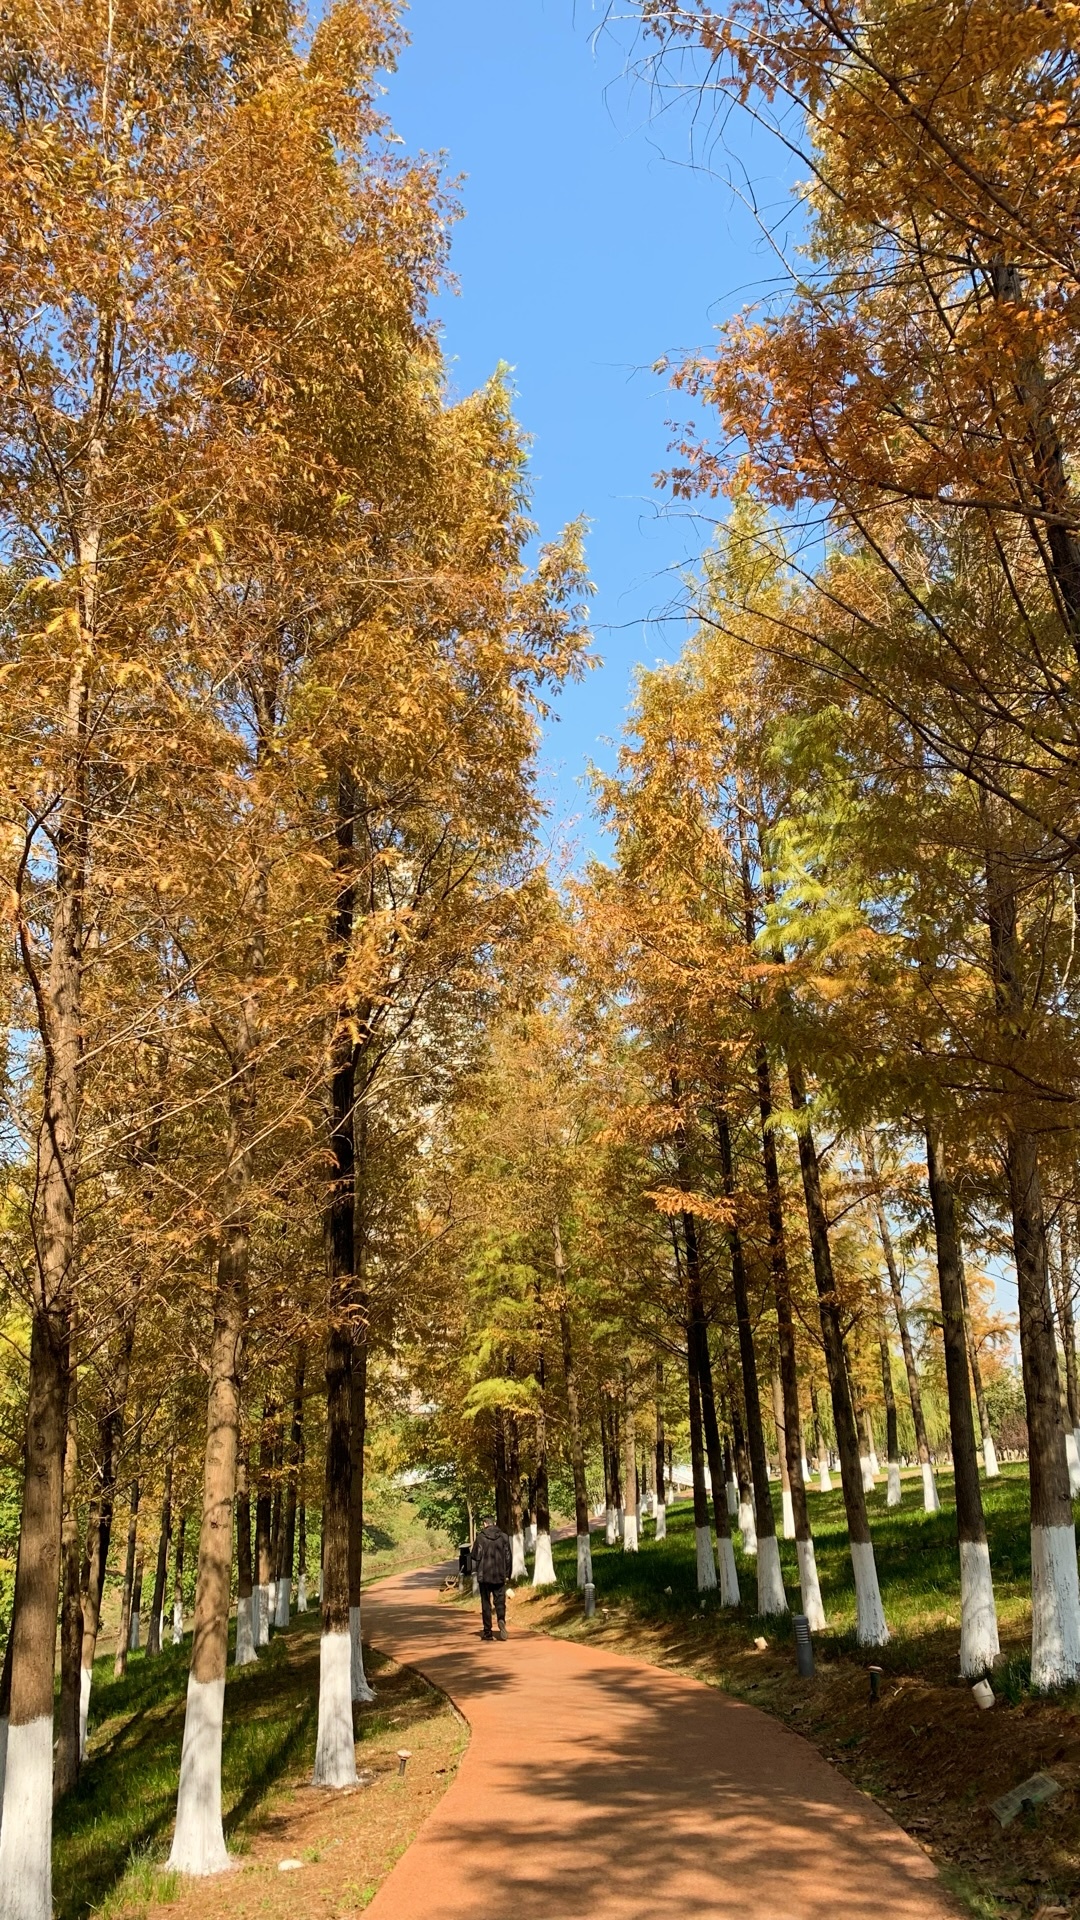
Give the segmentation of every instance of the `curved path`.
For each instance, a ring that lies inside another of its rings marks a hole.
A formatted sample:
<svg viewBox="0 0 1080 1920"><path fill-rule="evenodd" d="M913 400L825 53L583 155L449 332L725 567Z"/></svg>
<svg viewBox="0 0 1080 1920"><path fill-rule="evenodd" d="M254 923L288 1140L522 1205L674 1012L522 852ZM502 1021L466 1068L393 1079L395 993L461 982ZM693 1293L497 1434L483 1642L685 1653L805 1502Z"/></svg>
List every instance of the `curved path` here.
<svg viewBox="0 0 1080 1920"><path fill-rule="evenodd" d="M364 1639L424 1673L451 1697L470 1723L471 1737L457 1777L367 1910L371 1920L609 1920L912 1920L956 1920L932 1863L887 1815L834 1771L809 1744L771 1718L701 1683L601 1649L526 1632L491 1645L480 1642L478 1613L437 1600L442 1570L427 1570L380 1583L364 1593Z"/></svg>

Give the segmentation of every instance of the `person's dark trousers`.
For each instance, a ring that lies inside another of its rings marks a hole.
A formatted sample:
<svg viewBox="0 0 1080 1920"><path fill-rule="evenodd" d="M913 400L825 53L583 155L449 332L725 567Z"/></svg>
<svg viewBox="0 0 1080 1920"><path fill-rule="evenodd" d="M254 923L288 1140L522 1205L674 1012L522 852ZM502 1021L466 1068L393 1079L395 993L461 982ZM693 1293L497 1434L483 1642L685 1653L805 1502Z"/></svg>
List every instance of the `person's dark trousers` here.
<svg viewBox="0 0 1080 1920"><path fill-rule="evenodd" d="M483 1631L489 1634L492 1630L492 1601L494 1600L495 1615L500 1626L505 1625L506 1609L506 1589L504 1581L496 1584L480 1581L480 1589Z"/></svg>

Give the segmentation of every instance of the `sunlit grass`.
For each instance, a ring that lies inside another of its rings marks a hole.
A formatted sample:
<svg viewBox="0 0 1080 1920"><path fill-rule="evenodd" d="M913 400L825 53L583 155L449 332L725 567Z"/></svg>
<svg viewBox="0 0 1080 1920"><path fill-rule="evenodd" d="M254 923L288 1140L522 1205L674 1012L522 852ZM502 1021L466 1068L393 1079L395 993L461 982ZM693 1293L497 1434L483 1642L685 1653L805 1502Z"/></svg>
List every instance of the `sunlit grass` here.
<svg viewBox="0 0 1080 1920"><path fill-rule="evenodd" d="M884 1477L868 1502L878 1572L891 1638L880 1663L900 1668L955 1661L960 1621L960 1587L952 1474L942 1470L937 1475L942 1508L936 1516L924 1513L920 1475L904 1475L902 1506L888 1510ZM657 1544L648 1520L640 1553L630 1556L592 1536L598 1607L624 1607L651 1621L674 1620L702 1610L697 1587L692 1507L685 1501L668 1509L668 1539ZM1020 1642L1030 1623L1030 1556L1027 1465L1008 1464L997 1481L982 1485L1002 1641ZM854 1642L855 1594L841 1492L809 1493L810 1511L820 1580L831 1631L820 1639L823 1649ZM741 1617L752 1620L756 1588L755 1559L743 1554L737 1529L733 1532L744 1604ZM556 1570L560 1586L570 1593L575 1585L576 1549L572 1539L555 1545ZM780 1540L781 1561L790 1605L798 1609L799 1593L795 1542ZM1025 1686L1024 1654L1018 1649L1002 1670L1002 1683L1009 1692ZM779 1485L773 1487L777 1532L781 1533L781 1499ZM705 1611L719 1611L717 1599L708 1596ZM791 1630L770 1621L770 1635Z"/></svg>

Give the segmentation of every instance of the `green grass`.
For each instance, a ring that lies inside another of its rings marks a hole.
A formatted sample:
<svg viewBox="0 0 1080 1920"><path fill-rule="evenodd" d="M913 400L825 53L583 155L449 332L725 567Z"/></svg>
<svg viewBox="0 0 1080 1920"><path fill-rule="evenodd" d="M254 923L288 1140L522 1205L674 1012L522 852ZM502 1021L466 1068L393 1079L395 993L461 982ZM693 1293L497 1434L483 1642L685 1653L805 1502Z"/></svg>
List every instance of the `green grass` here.
<svg viewBox="0 0 1080 1920"><path fill-rule="evenodd" d="M959 1572L952 1477L943 1471L937 1476L942 1512L928 1516L922 1509L920 1476L904 1476L902 1507L888 1510L884 1483L868 1499L880 1586L892 1638L876 1658L889 1669L931 1671L945 1678L955 1673L960 1620ZM592 1540L598 1608L624 1608L654 1623L674 1622L703 1610L697 1590L692 1507L687 1502L668 1509L668 1540L656 1544L650 1526L637 1556ZM1030 1564L1027 1466L1004 1465L999 1481L982 1484L1002 1644L1021 1640L1030 1619ZM808 1495L817 1561L830 1632L815 1638L822 1655L854 1649L855 1594L841 1492ZM1030 1672L1018 1645L995 1675L995 1688L1017 1698L1025 1690ZM734 1535L744 1606L736 1617L759 1628L753 1610L756 1587L755 1559L743 1555L737 1530ZM570 1594L575 1586L576 1550L572 1539L555 1544L555 1563L560 1586ZM781 1561L790 1605L798 1610L799 1592L795 1542L780 1540ZM790 1622L768 1620L769 1639L791 1636ZM778 1532L782 1530L779 1486L773 1490ZM721 1613L717 1596L704 1598L704 1611Z"/></svg>
<svg viewBox="0 0 1080 1920"><path fill-rule="evenodd" d="M56 1920L137 1915L175 1896L178 1879L163 1868L174 1820L191 1643L174 1648L170 1643L151 1661L142 1653L131 1656L125 1678L113 1680L111 1650L96 1660L90 1714L90 1750L77 1787L57 1806L54 1816L54 1895ZM230 1667L226 1693L222 1772L224 1828L230 1851L243 1854L274 1793L312 1766L317 1728L318 1613L312 1608L286 1636L275 1636L256 1664L239 1670ZM365 1577L373 1580L447 1556L447 1540L423 1522L412 1503L376 1481L365 1531ZM362 1717L363 1738L376 1739L386 1730L386 1717L375 1711ZM386 1664L373 1655L373 1672Z"/></svg>
<svg viewBox="0 0 1080 1920"><path fill-rule="evenodd" d="M181 1648L169 1647L153 1660L133 1655L125 1679L112 1680L110 1655L96 1662L90 1717L91 1750L77 1787L57 1807L54 1818L54 1897L57 1920L80 1920L92 1912L138 1912L154 1900L168 1899L174 1879L162 1866L175 1812L190 1646L189 1638ZM318 1690L311 1684L317 1645L306 1660L289 1657L294 1637L274 1639L255 1665L230 1672L226 1694L222 1779L225 1834L232 1850L240 1852L276 1787L314 1758ZM315 1633L317 1614L305 1616Z"/></svg>

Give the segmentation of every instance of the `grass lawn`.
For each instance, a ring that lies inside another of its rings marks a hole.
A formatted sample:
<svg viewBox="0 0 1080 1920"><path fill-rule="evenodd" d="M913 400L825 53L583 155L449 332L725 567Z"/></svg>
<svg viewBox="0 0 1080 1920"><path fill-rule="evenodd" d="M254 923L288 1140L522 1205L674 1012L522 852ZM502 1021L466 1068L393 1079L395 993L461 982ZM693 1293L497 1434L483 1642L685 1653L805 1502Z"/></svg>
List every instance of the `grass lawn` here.
<svg viewBox="0 0 1080 1920"><path fill-rule="evenodd" d="M923 1514L920 1476L905 1476L903 1506L887 1510L884 1481L868 1502L890 1643L871 1654L854 1644L855 1600L841 1494L810 1494L811 1519L829 1631L815 1638L816 1679L797 1679L791 1623L756 1617L755 1562L735 1548L745 1606L722 1610L715 1595L697 1595L692 1508L686 1502L668 1511L668 1540L656 1544L648 1521L640 1553L628 1556L592 1537L598 1614L586 1623L575 1587L574 1540L556 1543L557 1592L518 1594L519 1620L689 1671L785 1719L892 1812L930 1850L950 1885L981 1920L1063 1910L1080 1915L1080 1692L1038 1699L1029 1691L1030 1573L1026 1466L1006 1465L998 1482L983 1485L1003 1656L992 1678L998 1705L982 1714L958 1674L960 1593L951 1475L939 1473L940 1515ZM989 1802L1037 1771L1048 1771L1064 1789L1055 1799L1002 1831ZM794 1542L780 1542L789 1603L799 1604ZM867 1666L883 1667L880 1705L870 1704Z"/></svg>
<svg viewBox="0 0 1080 1920"><path fill-rule="evenodd" d="M182 1881L163 1871L174 1821L191 1637L177 1648L167 1647L151 1661L142 1653L131 1655L125 1679L112 1679L113 1653L107 1640L94 1669L88 1758L76 1789L57 1806L54 1816L54 1896L56 1920L84 1920L93 1913L111 1920L145 1915L153 1905L185 1899ZM226 1840L231 1852L245 1858L312 1768L317 1725L319 1612L313 1607L261 1653L257 1665L228 1672L223 1753L223 1803ZM446 1753L460 1745L461 1730L444 1700L415 1675L403 1675L375 1654L369 1675L379 1697L375 1708L357 1709L358 1763L379 1775L380 1793L365 1795L366 1835L350 1892L353 1907L364 1904L402 1847L403 1806L437 1778L440 1793L450 1778ZM383 1500L366 1540L366 1569L369 1580L447 1556L447 1542L422 1522L410 1502ZM418 1754L427 1742L447 1766L412 1772L406 1793L391 1800L381 1792L381 1773L392 1783L403 1726ZM218 1909L205 1889L198 1911L209 1919ZM305 1915L318 1915L305 1887ZM336 1865L343 1857L339 1835L332 1848ZM229 1875L230 1888L246 1877Z"/></svg>
<svg viewBox="0 0 1080 1920"><path fill-rule="evenodd" d="M891 1634L890 1644L872 1658L890 1670L914 1668L950 1679L956 1672L960 1614L959 1572L951 1475L938 1475L942 1512L931 1517L922 1510L920 1476L904 1476L902 1507L888 1510L884 1481L867 1500L881 1590ZM698 1611L692 1510L688 1502L668 1510L668 1540L658 1544L651 1540L652 1526L646 1521L646 1541L638 1557L592 1542L599 1605L629 1605L643 1617L662 1621ZM998 1482L984 1483L983 1490L1001 1637L1009 1652L1008 1667L995 1675L995 1690L1017 1698L1026 1686L1030 1670L1024 1643L1030 1627L1030 1568L1027 1467L1007 1464ZM854 1652L855 1594L841 1492L809 1494L818 1570L831 1631L817 1642L829 1654L847 1646ZM752 1616L756 1591L755 1559L741 1552L741 1536L733 1530L746 1613ZM799 1592L795 1542L780 1540L780 1554L789 1603L798 1610ZM561 1585L573 1590L576 1568L573 1541L557 1544L554 1557ZM779 1486L773 1491L777 1533L782 1532Z"/></svg>

